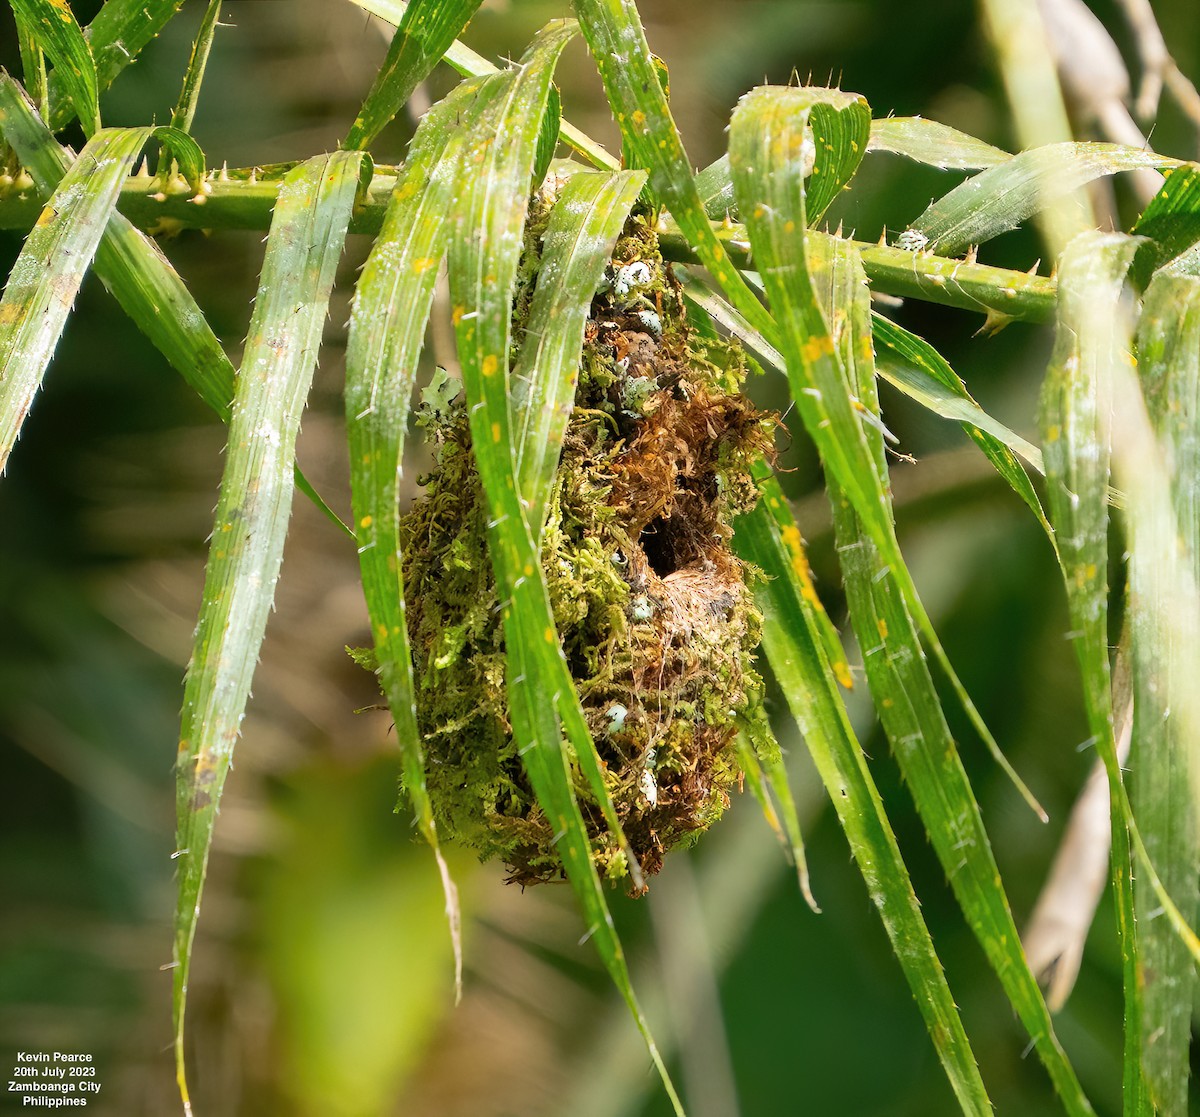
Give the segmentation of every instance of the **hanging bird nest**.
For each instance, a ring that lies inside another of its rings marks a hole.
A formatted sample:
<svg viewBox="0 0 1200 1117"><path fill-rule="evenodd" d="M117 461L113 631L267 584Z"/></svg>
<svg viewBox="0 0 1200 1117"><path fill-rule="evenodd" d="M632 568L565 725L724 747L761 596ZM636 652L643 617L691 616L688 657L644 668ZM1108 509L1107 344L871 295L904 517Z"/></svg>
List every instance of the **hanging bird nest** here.
<svg viewBox="0 0 1200 1117"><path fill-rule="evenodd" d="M738 719L761 688L752 663L762 624L749 587L756 574L729 550L733 521L758 499L749 466L771 450L776 417L759 412L740 391L746 361L736 345L688 328L681 292L644 217L633 216L617 243L604 288L594 298L586 331L574 410L566 433L544 536L542 560L558 631L626 838L647 876L660 870L667 850L690 843L723 814L740 773L734 741ZM461 398L448 404L427 392L419 420L433 436L435 464L402 528L405 585L428 787L439 832L509 866L512 880L526 885L563 874L551 827L536 802L514 743L506 707L504 639L487 541L487 516ZM600 874L614 880L626 874L625 860L584 780L574 785ZM529 235L513 316L516 339L537 277L537 223Z"/></svg>

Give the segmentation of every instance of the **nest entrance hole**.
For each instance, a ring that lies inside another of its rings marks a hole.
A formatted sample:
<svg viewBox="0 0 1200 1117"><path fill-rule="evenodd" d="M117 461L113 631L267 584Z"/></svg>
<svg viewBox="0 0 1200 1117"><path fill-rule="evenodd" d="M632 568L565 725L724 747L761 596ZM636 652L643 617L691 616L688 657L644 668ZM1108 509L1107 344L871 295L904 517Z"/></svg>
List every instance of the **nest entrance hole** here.
<svg viewBox="0 0 1200 1117"><path fill-rule="evenodd" d="M660 579L694 564L702 555L697 532L686 516L677 513L669 516L655 516L640 532L638 541L650 567Z"/></svg>

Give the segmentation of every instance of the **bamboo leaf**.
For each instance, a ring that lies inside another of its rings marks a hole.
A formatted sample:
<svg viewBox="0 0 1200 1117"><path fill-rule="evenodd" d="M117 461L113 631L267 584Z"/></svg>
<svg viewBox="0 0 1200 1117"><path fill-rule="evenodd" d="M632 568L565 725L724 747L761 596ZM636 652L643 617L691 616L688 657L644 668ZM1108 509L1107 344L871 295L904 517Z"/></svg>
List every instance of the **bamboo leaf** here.
<svg viewBox="0 0 1200 1117"><path fill-rule="evenodd" d="M72 105L86 134L90 137L100 126L97 70L92 54L67 0L11 0L12 6L35 36L40 46L54 66L50 79L52 92L57 85Z"/></svg>
<svg viewBox="0 0 1200 1117"><path fill-rule="evenodd" d="M1057 536L1092 740L1107 770L1113 821L1113 868L1125 990L1126 1036L1123 1083L1127 1114L1147 1111L1138 1049L1141 1030L1141 994L1138 988L1128 812L1114 739L1108 643L1108 487L1111 455L1109 427L1115 366L1126 359L1132 326L1120 303L1124 279L1139 243L1124 235L1090 232L1074 237L1059 262L1060 289L1059 320L1055 346L1043 385L1040 415L1050 517Z"/></svg>
<svg viewBox="0 0 1200 1117"><path fill-rule="evenodd" d="M578 173L570 178L552 212L544 238L539 277L518 359L512 371L518 487L532 531L540 538L563 437L574 400L585 323L592 300L583 293L597 290L616 239L646 179L643 172L612 173Z"/></svg>
<svg viewBox="0 0 1200 1117"><path fill-rule="evenodd" d="M1168 171L1162 186L1135 224L1132 234L1149 238L1152 243L1139 250L1133 269L1133 281L1143 289L1148 285L1152 273L1161 266L1176 274L1196 274L1200 256L1200 166L1189 164Z"/></svg>
<svg viewBox="0 0 1200 1117"><path fill-rule="evenodd" d="M1013 158L1010 154L977 138L940 123L918 117L889 117L872 121L867 150L887 152L903 156L919 163L950 170L981 170L1004 163Z"/></svg>
<svg viewBox="0 0 1200 1117"><path fill-rule="evenodd" d="M131 225L125 217L113 212L95 255L94 270L128 315L212 410L228 423L233 395L235 371L198 305L158 246ZM58 144L12 77L0 72L0 131L32 175L39 194L47 198L71 165L72 153ZM297 468L296 485L339 529L351 533Z"/></svg>
<svg viewBox="0 0 1200 1117"><path fill-rule="evenodd" d="M464 148L458 233L450 242L449 271L460 361L466 390L473 447L489 512L489 547L501 602L505 637L509 706L514 739L539 803L557 837L557 846L603 962L631 1010L677 1113L683 1110L639 1008L593 860L586 828L575 799L562 731L572 743L575 759L625 856L636 887L641 875L623 837L556 632L536 541L518 491L508 366L512 297L538 132L548 97L553 64L576 29L574 23L557 23L542 32L513 72L490 79L480 104L465 125L469 135Z"/></svg>
<svg viewBox="0 0 1200 1117"><path fill-rule="evenodd" d="M596 167L605 170L620 170L620 162L595 141L569 122L561 121L561 140ZM493 63L456 39L444 53L443 60L463 76L470 77L484 76L500 72ZM400 24L408 7L408 0L353 0L359 7L396 27Z"/></svg>
<svg viewBox="0 0 1200 1117"><path fill-rule="evenodd" d="M1147 289L1138 335L1139 376L1149 420L1140 446L1120 432L1138 408L1122 408L1114 422L1119 471L1122 456L1129 457L1128 481L1131 552L1129 610L1134 654L1135 716L1131 756L1132 802L1145 849L1184 920L1194 925L1200 909L1197 821L1200 816L1200 772L1193 752L1200 721L1194 681L1200 676L1200 619L1197 592L1200 561L1200 278L1160 273ZM1160 913L1160 898L1150 882L1135 881L1139 976L1143 999L1141 1058L1150 1094L1158 1113L1187 1112L1191 1021L1197 975L1187 943ZM1145 444L1151 423L1157 445ZM1168 180L1186 177L1180 170Z"/></svg>
<svg viewBox="0 0 1200 1117"><path fill-rule="evenodd" d="M674 122L633 0L572 0L619 125L626 150L636 156L637 164L649 172L649 190L669 209L687 239L736 308L769 339L775 330L768 315L742 279L708 220L684 147Z"/></svg>
<svg viewBox="0 0 1200 1117"><path fill-rule="evenodd" d="M149 128L105 130L91 138L48 202L11 271L0 304L0 472L4 468L60 336L86 270L92 260L118 196L122 182L152 132Z"/></svg>
<svg viewBox="0 0 1200 1117"><path fill-rule="evenodd" d="M291 503L295 439L315 365L334 275L345 237L362 161L358 153L338 153L309 159L287 175L276 208L235 397L228 448L194 647L185 685L177 774L179 888L175 927L174 1020L177 1079L186 1109L190 1112L184 1062L184 1017L192 950L218 803L241 723L278 576Z"/></svg>
<svg viewBox="0 0 1200 1117"><path fill-rule="evenodd" d="M923 248L950 257L1016 227L1035 214L1070 198L1079 188L1100 177L1138 168L1167 168L1181 165L1181 161L1144 150L1111 143L1074 142L1049 145L1026 151L971 178L930 205L909 228L926 239Z"/></svg>
<svg viewBox="0 0 1200 1117"><path fill-rule="evenodd" d="M479 8L481 0L413 0L403 14L384 61L360 110L342 146L347 149L366 149L407 101L416 87L440 60Z"/></svg>
<svg viewBox="0 0 1200 1117"><path fill-rule="evenodd" d="M885 378L935 412L960 423L1016 494L1025 502L1053 541L1053 533L1027 474L1017 458L1018 454L1041 473L1043 468L1040 450L983 411L971 396L961 378L937 351L925 341L881 315L873 314L873 338L885 352L877 367Z"/></svg>
<svg viewBox="0 0 1200 1117"><path fill-rule="evenodd" d="M881 557L868 529L835 477L829 481L835 531L852 622L875 703L895 757L964 915L1032 1040L1068 1112L1091 1115L1092 1109L1055 1035L1043 997L1027 965L978 806L947 725L895 563ZM829 257L816 257L818 289L836 330L834 340L853 390L867 411L877 414L869 303L861 264L851 246ZM867 429L872 471L881 485L887 484L883 437L873 426ZM890 509L890 495L884 487L884 505Z"/></svg>
<svg viewBox="0 0 1200 1117"><path fill-rule="evenodd" d="M963 1026L929 935L885 811L833 681L833 667L824 652L830 638L822 633L832 628L812 590L798 530L775 482L766 480L759 505L736 525L735 548L768 576L756 595L764 616L763 647L827 789L869 893L880 915L963 1113L991 1114L991 1107Z"/></svg>
<svg viewBox="0 0 1200 1117"><path fill-rule="evenodd" d="M462 134L455 128L456 117L479 93L480 81L465 83L424 116L386 212L384 223L359 280L348 333L345 400L351 464L352 501L362 580L373 635L380 682L394 720L404 781L421 833L432 849L442 880L455 957L456 990L461 991L462 951L457 894L441 851L426 785L423 750L415 712L416 699L406 619L400 536L399 487L412 392L434 293L438 265L445 251L448 218L452 209Z"/></svg>
<svg viewBox="0 0 1200 1117"><path fill-rule="evenodd" d="M94 66L97 91L105 90L123 69L135 60L145 46L156 37L168 21L176 14L183 0L107 0L84 33ZM56 68L49 81L50 107L50 125L56 133L69 123L73 114L70 88L63 73L58 73Z"/></svg>

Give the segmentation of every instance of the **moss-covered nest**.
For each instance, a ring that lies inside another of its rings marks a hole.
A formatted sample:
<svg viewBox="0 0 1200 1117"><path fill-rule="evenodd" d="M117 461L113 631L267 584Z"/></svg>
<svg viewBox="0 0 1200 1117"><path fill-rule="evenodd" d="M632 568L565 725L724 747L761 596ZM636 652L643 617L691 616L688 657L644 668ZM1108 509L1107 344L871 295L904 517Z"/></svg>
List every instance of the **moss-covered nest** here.
<svg viewBox="0 0 1200 1117"><path fill-rule="evenodd" d="M752 662L762 626L749 585L754 575L729 549L733 520L757 500L749 463L771 449L774 418L758 411L740 391L746 365L737 347L688 329L680 291L645 219L635 215L627 224L587 323L575 405L565 439L544 538L543 563L558 630L625 834L646 875L659 871L666 851L690 842L722 815L740 775L734 742L737 720L760 689ZM461 397L447 404L445 390L426 394L419 419L434 439L435 466L421 482L425 490L403 522L404 577L429 791L440 833L505 862L514 881L527 884L562 875L550 827L535 800L513 741L506 709L504 639L486 541L486 513ZM623 877L626 865L584 780L574 785L602 876ZM520 340L523 316L537 278L538 224L529 234L514 311L514 339Z"/></svg>

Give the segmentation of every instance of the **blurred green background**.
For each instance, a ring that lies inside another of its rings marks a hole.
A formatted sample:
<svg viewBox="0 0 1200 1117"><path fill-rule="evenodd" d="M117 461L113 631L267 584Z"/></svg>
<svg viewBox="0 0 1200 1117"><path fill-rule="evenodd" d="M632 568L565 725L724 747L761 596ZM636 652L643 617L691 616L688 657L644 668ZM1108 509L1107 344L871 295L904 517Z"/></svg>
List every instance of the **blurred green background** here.
<svg viewBox="0 0 1200 1117"><path fill-rule="evenodd" d="M567 887L507 888L501 867L453 859L466 913L466 996L456 1009L441 897L432 861L394 805L397 759L387 716L374 708L372 681L345 658L342 645L368 642L353 547L299 498L278 599L216 835L191 985L192 1094L201 1115L522 1117L669 1113L633 1028L587 944ZM0 953L0 1066L19 1048L93 1052L104 1088L91 1112L130 1117L178 1112L169 1050L174 758L179 704L220 471L223 431L94 281L88 281L0 490ZM655 1027L697 1117L788 1114L939 1115L957 1111L880 924L794 733L781 726L805 820L820 917L807 910L778 848L748 795L693 853L672 858L645 901L611 900ZM901 540L952 659L1003 746L1053 817L1040 826L961 722L957 729L1019 922L1027 916L1090 758L1057 569L1036 524L957 429L884 390L885 420L914 460L894 463ZM1004 146L1013 144L1001 93L972 5L957 1L653 0L642 5L652 48L669 64L675 114L697 165L717 157L736 97L762 79L837 82L868 97L875 116L925 114ZM387 47L383 29L347 0L227 0L194 131L212 164L294 160L336 145ZM961 917L859 694L856 719L998 1111L1033 1116L1058 1112L1045 1077ZM942 350L986 409L1028 436L1049 334L1017 324L990 341L974 336L982 317L909 302L896 315ZM1059 1023L1060 1034L1101 1114L1119 1113L1120 975L1110 907L1102 905L1078 987ZM236 361L262 254L257 235L188 234L165 246ZM352 236L299 451L303 468L338 509L348 505L339 393L349 289L368 244ZM833 215L868 240L902 227L958 178L875 154ZM194 0L102 100L106 124L167 120L203 5ZM836 619L842 613L826 510L811 455L797 430L784 461L823 593ZM487 2L466 37L484 55L511 58L565 2ZM566 115L615 149L615 131L580 41L559 68ZM1166 38L1186 74L1200 73L1200 8L1189 0L1156 4ZM1196 133L1167 105L1152 136L1157 151L1195 158ZM1042 253L1032 233L1016 233L988 248L985 261L1028 268ZM379 161L400 160L413 120L400 118L375 147ZM18 70L11 24L0 21L0 62ZM439 98L455 80L440 70L420 95ZM764 379L752 391L779 407L783 385ZM1092 5L1127 48L1113 4ZM20 243L0 234L5 271ZM99 5L72 4L84 23Z"/></svg>

